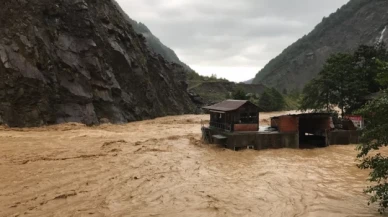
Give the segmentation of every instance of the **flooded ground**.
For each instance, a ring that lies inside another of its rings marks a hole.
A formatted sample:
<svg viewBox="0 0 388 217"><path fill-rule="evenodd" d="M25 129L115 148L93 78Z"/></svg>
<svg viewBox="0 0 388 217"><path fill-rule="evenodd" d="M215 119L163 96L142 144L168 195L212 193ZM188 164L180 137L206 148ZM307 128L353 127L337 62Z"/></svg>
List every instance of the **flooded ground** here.
<svg viewBox="0 0 388 217"><path fill-rule="evenodd" d="M187 116L168 117L123 125L107 125L96 127L88 127L78 124L70 124L32 129L12 129L0 128L0 216L91 216L250 216L378 216L376 207L367 207L367 196L362 193L367 184L367 171L361 171L356 166L355 157L357 153L354 146L333 146L321 149L297 150L284 149L260 151L250 150L235 152L218 147L206 145L201 142L200 121L208 119L207 115L185 115ZM262 124L269 124L268 118L275 113L262 115Z"/></svg>

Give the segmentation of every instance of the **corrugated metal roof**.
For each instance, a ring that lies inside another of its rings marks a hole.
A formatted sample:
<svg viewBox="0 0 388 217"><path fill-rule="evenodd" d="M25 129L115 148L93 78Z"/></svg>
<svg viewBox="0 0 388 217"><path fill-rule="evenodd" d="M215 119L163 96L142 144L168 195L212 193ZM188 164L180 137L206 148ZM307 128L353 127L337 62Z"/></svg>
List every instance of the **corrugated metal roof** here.
<svg viewBox="0 0 388 217"><path fill-rule="evenodd" d="M227 100L222 102L221 102L214 105L210 106L203 107L203 109L219 111L233 111L238 109L249 101L245 100Z"/></svg>

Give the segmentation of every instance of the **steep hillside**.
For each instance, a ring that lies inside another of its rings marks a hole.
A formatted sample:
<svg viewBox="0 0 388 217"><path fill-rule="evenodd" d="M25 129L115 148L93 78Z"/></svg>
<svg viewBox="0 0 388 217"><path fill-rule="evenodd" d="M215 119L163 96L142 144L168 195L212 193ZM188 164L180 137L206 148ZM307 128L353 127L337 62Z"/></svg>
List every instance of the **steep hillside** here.
<svg viewBox="0 0 388 217"><path fill-rule="evenodd" d="M122 13L125 18L133 27L136 32L143 35L146 39L146 42L150 49L154 52L161 55L163 57L168 61L182 65L185 69L190 70L191 70L191 68L180 60L176 53L171 49L163 44L149 29L146 25L140 22L138 22L132 19L126 14L115 0L113 0L113 2L121 13Z"/></svg>
<svg viewBox="0 0 388 217"><path fill-rule="evenodd" d="M331 54L339 52L350 52L354 50L361 44L373 44L377 42L388 42L388 31L385 31L388 24L388 1L384 0L352 0L327 18L324 18L321 23L317 25L313 31L296 42L286 49L277 57L269 62L256 76L253 83L263 83L268 86L276 88L281 91L284 89L290 90L303 88L306 83L315 77L322 68L324 63Z"/></svg>
<svg viewBox="0 0 388 217"><path fill-rule="evenodd" d="M111 0L29 0L1 1L0 6L0 123L16 126L34 126L74 121L89 124L104 122L120 123L168 115L194 112L194 106L189 98L184 70L180 65L169 62L149 51L144 37L138 34Z"/></svg>
<svg viewBox="0 0 388 217"><path fill-rule="evenodd" d="M242 83L248 84L252 84L254 79L250 79L250 80L245 81Z"/></svg>

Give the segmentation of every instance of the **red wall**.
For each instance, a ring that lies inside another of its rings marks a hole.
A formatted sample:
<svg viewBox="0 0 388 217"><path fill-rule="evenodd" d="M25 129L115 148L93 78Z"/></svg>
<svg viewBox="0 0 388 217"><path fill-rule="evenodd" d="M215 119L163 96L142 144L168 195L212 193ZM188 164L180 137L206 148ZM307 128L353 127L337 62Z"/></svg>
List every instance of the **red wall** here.
<svg viewBox="0 0 388 217"><path fill-rule="evenodd" d="M299 125L298 121L298 117L294 116L280 116L278 122L278 128L280 132L289 133L293 132L297 132L299 131L298 127Z"/></svg>

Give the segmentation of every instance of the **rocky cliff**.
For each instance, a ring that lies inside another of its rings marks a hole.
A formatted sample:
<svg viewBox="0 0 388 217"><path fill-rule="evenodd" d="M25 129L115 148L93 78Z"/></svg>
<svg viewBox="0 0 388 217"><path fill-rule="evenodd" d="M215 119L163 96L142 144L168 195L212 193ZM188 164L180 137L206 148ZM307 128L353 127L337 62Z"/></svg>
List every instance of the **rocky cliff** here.
<svg viewBox="0 0 388 217"><path fill-rule="evenodd" d="M34 126L67 122L81 122L89 125L104 122L121 123L167 115L189 113L195 111L186 89L185 74L182 66L170 62L148 50L144 36L135 32L133 27L124 17L112 0L7 0L0 3L0 123L16 126Z"/></svg>
<svg viewBox="0 0 388 217"><path fill-rule="evenodd" d="M149 46L150 50L158 54L159 54L168 61L181 65L185 68L189 70L191 70L189 66L182 62L177 55L173 50L162 43L159 38L156 37L145 24L136 21L129 17L122 9L116 1L113 1L118 10L122 13L124 18L130 23L136 32L143 35L146 39L146 44Z"/></svg>
<svg viewBox="0 0 388 217"><path fill-rule="evenodd" d="M339 52L351 52L357 48L360 44L373 44L377 42L388 42L388 31L386 31L388 23L388 1L384 0L352 0L327 18L324 18L322 22L316 26L312 32L300 39L282 52L279 56L269 62L256 76L253 83L263 83L268 86L275 87L282 92L285 89L290 90L303 88L306 83L314 78L322 68L324 63L331 54Z"/></svg>

